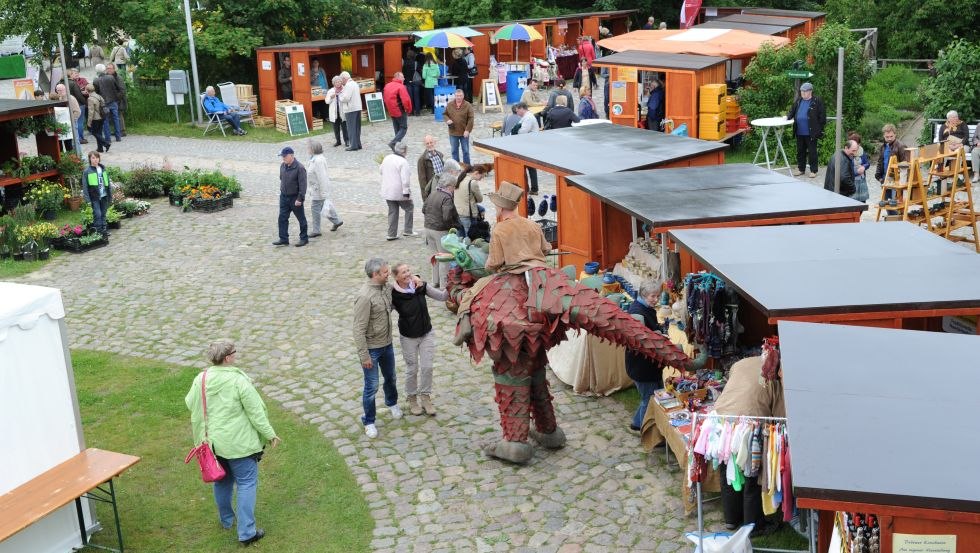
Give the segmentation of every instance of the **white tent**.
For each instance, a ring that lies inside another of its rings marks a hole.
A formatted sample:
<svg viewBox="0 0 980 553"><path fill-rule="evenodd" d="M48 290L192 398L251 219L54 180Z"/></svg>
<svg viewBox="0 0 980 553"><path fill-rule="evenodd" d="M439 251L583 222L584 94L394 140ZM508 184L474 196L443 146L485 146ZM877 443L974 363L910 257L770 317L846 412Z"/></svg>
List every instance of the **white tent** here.
<svg viewBox="0 0 980 553"><path fill-rule="evenodd" d="M60 293L57 289L0 282L0 440L4 453L0 457L0 494L6 493L79 453L85 448L64 319L65 313ZM0 543L0 553L29 552L41 553L70 551L81 543L75 504L71 503ZM87 529L94 526L87 500L83 500Z"/></svg>

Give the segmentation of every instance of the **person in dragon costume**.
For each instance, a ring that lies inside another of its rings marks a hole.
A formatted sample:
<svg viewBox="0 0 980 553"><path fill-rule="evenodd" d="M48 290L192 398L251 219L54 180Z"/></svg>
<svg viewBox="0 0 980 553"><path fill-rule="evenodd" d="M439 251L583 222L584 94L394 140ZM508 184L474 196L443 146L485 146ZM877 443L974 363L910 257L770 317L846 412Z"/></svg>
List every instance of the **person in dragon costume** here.
<svg viewBox="0 0 980 553"><path fill-rule="evenodd" d="M539 225L519 215L516 210L524 190L513 184L503 181L497 191L487 195L499 210L500 218L494 228L488 251L475 244L468 247L452 234L442 242L459 266L451 271L448 279L449 305L458 304L459 317L454 344L467 344L473 361L478 362L487 354L492 359L496 402L499 408L502 439L486 446L485 453L489 456L519 464L529 463L534 453L528 438L549 449L562 448L566 442L565 434L557 424L545 372L548 350L566 338L566 329L581 329L666 364L681 368L689 366L691 360L664 336L651 330L590 288L580 285L560 271L547 267L546 256L551 249ZM483 274L472 257L479 257L485 250L488 254ZM491 273L477 281L478 275Z"/></svg>

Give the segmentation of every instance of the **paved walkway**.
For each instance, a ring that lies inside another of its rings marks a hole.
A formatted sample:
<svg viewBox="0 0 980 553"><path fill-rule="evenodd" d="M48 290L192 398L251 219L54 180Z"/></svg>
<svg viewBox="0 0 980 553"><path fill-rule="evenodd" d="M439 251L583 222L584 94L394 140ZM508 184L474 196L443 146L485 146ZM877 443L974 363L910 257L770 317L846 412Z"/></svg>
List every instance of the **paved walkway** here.
<svg viewBox="0 0 980 553"><path fill-rule="evenodd" d="M680 470L664 466L663 455L647 456L638 449L638 438L626 429L630 415L616 400L579 397L553 380L558 420L569 436L568 447L553 453L538 448L531 466L516 468L483 458L481 445L499 436L489 363L473 366L464 352L448 343L454 321L439 304L430 305L438 338L434 385L438 417L391 419L383 405L379 412L379 438L367 440L359 423L362 374L351 342L351 294L364 282L363 261L373 255L422 267L427 253L419 237L385 242L385 208L377 193L377 163L392 132L389 124L364 125L364 151L351 153L327 146L334 199L347 224L337 233L327 232L304 248L274 248L279 145L128 136L103 161L127 167L137 163L197 167L219 167L242 178L245 192L233 209L214 214L182 213L158 199L147 216L125 221L108 248L82 255L64 255L19 281L63 289L71 346L202 366L202 352L210 340L227 336L238 343L240 365L255 376L263 392L317 427L342 452L364 493L376 523L373 551L678 551L687 548L682 532L693 529L695 520L682 518L679 494ZM409 142L413 167L425 132L437 134L445 153L447 145L443 124L415 117L410 121ZM489 136L489 123L500 115L479 115L476 136ZM542 179L542 193L553 191L553 180ZM417 197L416 222L422 226ZM304 139L287 143L302 147ZM717 527L718 513L709 517Z"/></svg>

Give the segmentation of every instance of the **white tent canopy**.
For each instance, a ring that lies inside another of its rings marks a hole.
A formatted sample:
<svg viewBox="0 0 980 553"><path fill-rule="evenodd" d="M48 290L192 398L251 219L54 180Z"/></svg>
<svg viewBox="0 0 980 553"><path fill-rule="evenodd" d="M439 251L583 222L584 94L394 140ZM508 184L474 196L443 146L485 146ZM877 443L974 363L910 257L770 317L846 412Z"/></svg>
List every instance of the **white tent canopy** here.
<svg viewBox="0 0 980 553"><path fill-rule="evenodd" d="M7 493L82 451L84 443L64 320L65 314L60 291L56 289L0 282L0 441L5 449L0 458L0 494ZM74 504L69 504L1 543L0 553L30 552L43 553L68 551L81 544ZM86 518L88 529L94 525L90 513ZM83 511L89 512L87 500L83 500Z"/></svg>
<svg viewBox="0 0 980 553"><path fill-rule="evenodd" d="M463 26L457 27L445 28L437 29L416 31L412 34L419 37L423 37L431 33L438 32L448 32L457 34L465 38L468 38L476 36L482 36L484 34L469 27Z"/></svg>

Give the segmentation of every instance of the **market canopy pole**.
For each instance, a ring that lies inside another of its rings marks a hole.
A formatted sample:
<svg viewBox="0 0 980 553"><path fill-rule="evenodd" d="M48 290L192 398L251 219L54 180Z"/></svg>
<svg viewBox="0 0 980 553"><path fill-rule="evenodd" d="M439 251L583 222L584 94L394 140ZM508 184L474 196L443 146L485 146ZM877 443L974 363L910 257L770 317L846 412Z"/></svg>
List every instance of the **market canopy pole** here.
<svg viewBox="0 0 980 553"><path fill-rule="evenodd" d="M70 94L70 88L68 78L68 72L62 35L59 31L57 34L61 64L63 71L62 79L66 90L66 94ZM69 114L69 125L73 138L73 146L76 153L81 159L82 153L80 141L80 137L76 136L77 132L77 121L73 121Z"/></svg>
<svg viewBox="0 0 980 553"><path fill-rule="evenodd" d="M194 89L194 99L190 102L192 109L192 118L194 111L195 104L200 104L200 90L195 45L191 20L189 0L184 0L185 21L186 25L189 44L190 57ZM202 108L198 105L196 109L198 122L203 124L203 117Z"/></svg>

